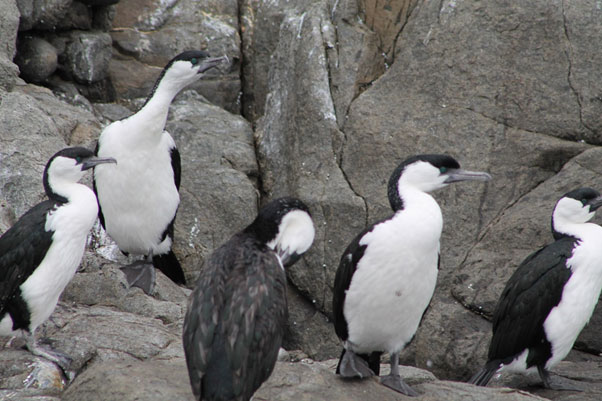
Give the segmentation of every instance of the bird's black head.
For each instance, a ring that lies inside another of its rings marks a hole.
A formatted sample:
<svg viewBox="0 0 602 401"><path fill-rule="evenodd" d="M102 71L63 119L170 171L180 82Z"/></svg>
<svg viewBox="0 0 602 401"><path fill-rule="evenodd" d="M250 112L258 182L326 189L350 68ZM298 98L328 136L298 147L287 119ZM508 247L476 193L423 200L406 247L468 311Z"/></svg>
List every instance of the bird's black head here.
<svg viewBox="0 0 602 401"><path fill-rule="evenodd" d="M272 201L263 207L252 224L243 231L256 237L259 241L275 251L280 258L284 266L291 266L302 254L308 250L312 243L315 235L315 230L308 207L298 199L290 197L283 197Z"/></svg>
<svg viewBox="0 0 602 401"><path fill-rule="evenodd" d="M143 107L146 105L158 90L160 86L165 88L173 96L185 87L201 78L203 73L220 64L228 61L227 57L211 57L206 51L196 50L189 50L181 53L172 58L165 66L157 79L153 88Z"/></svg>
<svg viewBox="0 0 602 401"><path fill-rule="evenodd" d="M62 202L67 202L66 198L60 194L60 188L66 184L78 182L82 178L84 171L103 163L116 163L115 159L111 158L97 158L92 151L81 147L66 148L58 152L50 158L46 165L43 176L43 183L47 196L52 199Z"/></svg>
<svg viewBox="0 0 602 401"><path fill-rule="evenodd" d="M388 187L388 196L392 209L395 211L403 209L403 201L401 197L401 192L404 187L411 187L420 191L429 192L445 186L451 183L469 180L478 180L485 181L491 178L489 174L482 172L476 172L461 170L458 162L452 156L441 154L423 154L410 157L401 163L393 172L389 180Z"/></svg>
<svg viewBox="0 0 602 401"><path fill-rule="evenodd" d="M190 63L193 69L196 69L198 75L228 60L226 56L218 57L211 57L208 52L200 50L191 50L189 51L185 51L177 55L169 61L163 70L168 70L176 63L181 62Z"/></svg>
<svg viewBox="0 0 602 401"><path fill-rule="evenodd" d="M587 187L583 187L568 192L559 199L556 204L552 215L551 224L554 237L558 239L566 235L571 235L570 231L570 225L585 223L595 216L595 212L602 204L602 198L597 190Z"/></svg>

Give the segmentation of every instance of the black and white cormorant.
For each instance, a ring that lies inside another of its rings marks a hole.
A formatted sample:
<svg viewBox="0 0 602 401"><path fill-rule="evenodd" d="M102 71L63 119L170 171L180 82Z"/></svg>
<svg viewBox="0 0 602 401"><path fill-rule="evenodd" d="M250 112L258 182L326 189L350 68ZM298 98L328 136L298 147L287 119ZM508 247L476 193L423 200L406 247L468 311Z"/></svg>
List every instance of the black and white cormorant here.
<svg viewBox="0 0 602 401"><path fill-rule="evenodd" d="M102 225L124 254L144 255L152 258L152 263L136 263L123 268L130 285L138 286L148 293L153 293L155 272L152 264L177 284L185 284L185 277L179 262L172 250L175 217L180 200L179 193L181 165L179 152L171 135L164 130L170 105L175 96L185 87L201 78L205 72L224 61L225 57L212 58L205 51L186 51L176 56L165 66L144 106L136 113L125 119L113 122L102 131L98 140L97 153L99 157L110 155L118 161L117 168L94 168L94 188L97 194L100 208L99 217Z"/></svg>
<svg viewBox="0 0 602 401"><path fill-rule="evenodd" d="M48 318L55 308L61 293L74 275L84 253L87 236L97 218L98 210L96 196L90 188L78 183L86 170L102 163L116 163L113 158L96 158L93 152L84 148L75 147L61 150L48 161L43 176L43 183L48 199L31 208L8 230L0 238L0 335L11 336L23 334L27 337L27 347L32 353L46 358L58 364L66 371L69 358L37 345L35 337L35 329Z"/></svg>
<svg viewBox="0 0 602 401"><path fill-rule="evenodd" d="M405 395L418 395L415 391L401 379L398 368L400 351L411 341L434 292L438 270L440 243L443 221L440 208L429 192L455 182L469 180L487 180L491 177L486 173L461 170L457 161L448 155L417 155L402 162L393 172L388 183L388 199L395 214L372 225L356 236L343 253L335 278L333 293L333 308L335 331L345 345L336 370L339 375L348 378L361 378L379 374L381 353L389 352L391 361L391 373L381 379L381 383Z"/></svg>
<svg viewBox="0 0 602 401"><path fill-rule="evenodd" d="M281 198L271 202L262 208L253 222L212 253L203 266L195 288L190 297L184 323L183 342L190 379L195 399L209 401L248 401L259 387L270 375L275 365L287 318L286 281L284 268L293 264L312 244L315 233L313 223L307 206L296 198Z"/></svg>
<svg viewBox="0 0 602 401"><path fill-rule="evenodd" d="M590 188L580 188L567 193L558 200L552 214L551 226L555 241L528 256L519 266L507 283L501 295L493 316L493 334L488 353L488 361L478 373L470 379L470 383L485 386L497 371L538 372L545 388L578 389L572 386L552 382L549 371L568 354L579 334L589 320L599 299L602 286L602 226L587 222L594 217L596 209L602 205L602 198L598 192Z"/></svg>

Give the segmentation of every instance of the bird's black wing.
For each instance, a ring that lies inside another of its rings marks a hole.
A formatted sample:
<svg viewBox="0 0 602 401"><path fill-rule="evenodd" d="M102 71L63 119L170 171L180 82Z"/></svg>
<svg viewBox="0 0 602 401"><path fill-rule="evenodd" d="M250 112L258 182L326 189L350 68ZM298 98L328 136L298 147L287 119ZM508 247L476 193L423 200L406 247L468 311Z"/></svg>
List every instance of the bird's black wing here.
<svg viewBox="0 0 602 401"><path fill-rule="evenodd" d="M232 373L232 388L235 399L248 400L273 371L285 329L287 317L286 277L281 264L274 253L266 247L247 247L243 259L239 259L226 288L230 296L226 303L223 322L226 354Z"/></svg>
<svg viewBox="0 0 602 401"><path fill-rule="evenodd" d="M183 326L183 343L192 389L196 399L200 399L202 389L201 385L203 377L207 371L209 361L212 356L212 347L222 316L221 316L224 305L224 297L227 280L232 271L233 265L232 261L236 258L235 251L235 237L214 251L205 261L194 289L190 296Z"/></svg>
<svg viewBox="0 0 602 401"><path fill-rule="evenodd" d="M174 180L176 188L179 190L181 181L181 159L180 154L177 148L177 147L174 146L170 151L171 163L174 175Z"/></svg>
<svg viewBox="0 0 602 401"><path fill-rule="evenodd" d="M105 221L100 202L98 197L98 193L96 183L95 174L92 174L92 180L93 190L96 196L96 198L98 209L98 214L99 220L103 229L107 229L105 227ZM96 144L94 152L95 155L98 156L99 145L99 141L97 141Z"/></svg>
<svg viewBox="0 0 602 401"><path fill-rule="evenodd" d="M570 258L577 239L570 237L565 237L528 256L521 264L508 281L501 295L493 317L493 336L489 351L489 361L498 360L506 363L529 347L537 352L531 352L527 361L528 366L533 366L543 361L532 358L546 360L550 355L550 345L545 336L543 324L551 310L559 304L564 286L571 275L571 269L566 266L566 260Z"/></svg>
<svg viewBox="0 0 602 401"><path fill-rule="evenodd" d="M167 253L155 255L153 255L153 265L160 270L175 283L185 285L186 283L185 275L181 266L174 252L170 249ZM174 180L177 190L179 190L181 178L181 162L179 152L175 146L170 150L171 163L174 175ZM171 239L173 245L175 221L176 215L174 214L173 218L162 234L161 241L164 241L167 236ZM100 213L99 216L103 217Z"/></svg>
<svg viewBox="0 0 602 401"><path fill-rule="evenodd" d="M360 245L360 242L364 235L372 230L377 223L363 231L354 238L343 253L335 277L333 292L333 317L336 335L344 341L348 338L348 329L344 314L344 307L346 296L346 292L349 288L353 276L357 268L359 262L363 256L367 245Z"/></svg>
<svg viewBox="0 0 602 401"><path fill-rule="evenodd" d="M53 201L47 200L33 207L27 212L6 232L0 238L0 317L7 312L15 312L23 307L19 287L29 277L44 258L52 241L53 231L45 231L46 217L57 204ZM15 328L28 329L29 321L20 321L16 314L11 314Z"/></svg>
<svg viewBox="0 0 602 401"><path fill-rule="evenodd" d="M193 392L197 398L204 397L220 399L248 399L261 384L272 372L281 342L286 321L286 281L284 272L274 253L258 246L254 241L241 235L237 235L213 253L205 265L190 299L184 325L183 343Z"/></svg>

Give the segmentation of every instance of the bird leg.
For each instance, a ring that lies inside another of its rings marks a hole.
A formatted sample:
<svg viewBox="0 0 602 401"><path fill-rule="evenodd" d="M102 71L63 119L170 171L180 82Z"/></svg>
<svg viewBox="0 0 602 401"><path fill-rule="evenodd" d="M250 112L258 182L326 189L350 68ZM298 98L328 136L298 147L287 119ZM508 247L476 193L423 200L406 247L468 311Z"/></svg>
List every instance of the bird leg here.
<svg viewBox="0 0 602 401"><path fill-rule="evenodd" d="M153 264L147 260L140 260L126 266L121 267L121 269L124 273L129 287L135 286L141 288L146 294L151 295L153 294L156 280L156 273Z"/></svg>
<svg viewBox="0 0 602 401"><path fill-rule="evenodd" d="M26 336L26 347L32 354L43 358L58 365L69 382L74 378L76 372L69 370L72 363L72 359L67 355L54 350L47 349L37 344L34 331Z"/></svg>
<svg viewBox="0 0 602 401"><path fill-rule="evenodd" d="M381 378L381 384L407 396L418 396L419 394L411 387L402 380L399 371L399 353L393 353L390 355L391 363L390 361L391 367L390 374L385 376Z"/></svg>
<svg viewBox="0 0 602 401"><path fill-rule="evenodd" d="M585 390L578 386L568 382L561 382L557 380L553 380L549 371L544 368L545 367L537 366L538 372L543 383L544 388L559 391L569 391L582 392Z"/></svg>
<svg viewBox="0 0 602 401"><path fill-rule="evenodd" d="M360 357L354 352L347 348L341 360L339 368L339 373L342 377L349 378L364 378L374 376L374 372L369 368L367 361Z"/></svg>

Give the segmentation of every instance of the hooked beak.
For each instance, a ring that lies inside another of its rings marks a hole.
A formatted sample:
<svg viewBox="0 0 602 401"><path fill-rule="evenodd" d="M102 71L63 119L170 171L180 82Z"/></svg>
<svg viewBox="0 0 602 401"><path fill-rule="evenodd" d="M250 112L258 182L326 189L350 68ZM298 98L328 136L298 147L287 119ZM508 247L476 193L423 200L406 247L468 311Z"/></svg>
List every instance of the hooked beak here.
<svg viewBox="0 0 602 401"><path fill-rule="evenodd" d="M476 172L463 170L459 169L454 169L456 170L451 170L447 173L448 177L444 182L446 184L462 181L489 181L492 177L488 173L484 172Z"/></svg>
<svg viewBox="0 0 602 401"><path fill-rule="evenodd" d="M591 200L587 203L590 207L590 212L592 212L599 208L601 205L602 207L602 195Z"/></svg>
<svg viewBox="0 0 602 401"><path fill-rule="evenodd" d="M101 158L92 157L85 159L82 163L82 170L86 170L95 167L96 165L108 163L112 163L117 164L117 163L116 159L112 158Z"/></svg>
<svg viewBox="0 0 602 401"><path fill-rule="evenodd" d="M216 67L218 65L223 62L229 62L229 60L227 56L223 56L219 57L216 57L204 59L199 66L198 74L204 73L205 72L212 68Z"/></svg>

